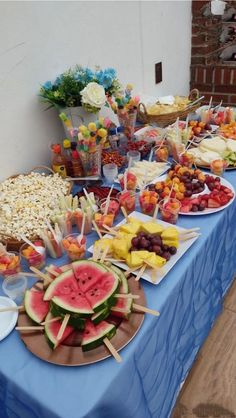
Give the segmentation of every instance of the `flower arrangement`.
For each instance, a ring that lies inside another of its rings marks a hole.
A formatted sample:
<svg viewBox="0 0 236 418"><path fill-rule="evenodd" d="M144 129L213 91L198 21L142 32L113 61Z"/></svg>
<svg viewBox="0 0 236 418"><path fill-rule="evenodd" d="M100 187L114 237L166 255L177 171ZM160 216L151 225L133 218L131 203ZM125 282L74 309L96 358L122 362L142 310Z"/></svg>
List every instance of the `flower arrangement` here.
<svg viewBox="0 0 236 418"><path fill-rule="evenodd" d="M49 104L49 108L54 107L61 108L83 106L88 112L97 112L106 102L107 98L119 91L120 87L116 72L113 68L109 68L102 70L97 67L94 72L90 69L77 65L73 68L71 68L58 76L54 82L48 81L41 86L39 94L43 101Z"/></svg>

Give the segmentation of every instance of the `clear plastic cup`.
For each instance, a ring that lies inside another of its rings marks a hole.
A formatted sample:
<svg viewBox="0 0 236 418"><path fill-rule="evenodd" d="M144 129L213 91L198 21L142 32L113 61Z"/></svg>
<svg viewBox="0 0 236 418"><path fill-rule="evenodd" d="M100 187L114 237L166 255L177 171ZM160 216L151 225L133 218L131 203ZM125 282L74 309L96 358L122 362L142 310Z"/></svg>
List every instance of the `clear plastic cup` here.
<svg viewBox="0 0 236 418"><path fill-rule="evenodd" d="M62 244L66 252L69 259L73 261L79 260L84 258L86 250L86 238L84 235L80 243L79 238L80 235L75 233L76 234L71 234L67 236L62 240Z"/></svg>
<svg viewBox="0 0 236 418"><path fill-rule="evenodd" d="M19 253L15 252L9 252L5 255L0 256L0 276L5 276L14 275L20 272L21 268L20 264L21 258ZM18 257L18 260L15 258ZM6 265L6 269L5 267Z"/></svg>
<svg viewBox="0 0 236 418"><path fill-rule="evenodd" d="M81 232L83 219L83 212L79 210L76 210L74 213L74 221L77 227L79 232ZM86 216L85 220L84 231L84 235L85 235L89 234L92 230L92 216Z"/></svg>
<svg viewBox="0 0 236 418"><path fill-rule="evenodd" d="M169 200L163 199L159 204L159 209L161 217L162 220L169 223L174 224L176 224L178 219L179 213L181 206L181 204L179 200L173 198L167 199Z"/></svg>
<svg viewBox="0 0 236 418"><path fill-rule="evenodd" d="M129 160L132 159L131 163L131 167L135 164L133 163L140 161L141 157L141 153L139 151L133 150L129 150L127 154L128 162L129 164Z"/></svg>
<svg viewBox="0 0 236 418"><path fill-rule="evenodd" d="M114 214L114 218L115 217L117 216L119 212L120 206L119 200L116 198L112 198L111 196L110 201L108 208L107 214ZM104 198L99 201L100 209L101 213L103 213L104 215L107 199L108 198Z"/></svg>
<svg viewBox="0 0 236 418"><path fill-rule="evenodd" d="M105 164L103 167L103 174L106 179L108 183L113 183L118 174L118 169L117 165L113 163L108 163L110 164Z"/></svg>
<svg viewBox="0 0 236 418"><path fill-rule="evenodd" d="M117 196L119 200L121 208L123 206L126 211L128 215L129 214L135 210L136 202L136 194L135 192L131 190L126 190L128 191L123 191L118 194Z"/></svg>
<svg viewBox="0 0 236 418"><path fill-rule="evenodd" d="M3 282L2 285L2 289L5 294L10 298L13 300L17 300L22 299L26 289L27 285L27 280L25 276L17 274L13 275L11 275L6 277Z"/></svg>
<svg viewBox="0 0 236 418"><path fill-rule="evenodd" d="M227 162L222 159L219 159L215 160L210 163L210 167L212 174L216 175L217 176L223 177L224 175L225 169L226 169L228 165Z"/></svg>
<svg viewBox="0 0 236 418"><path fill-rule="evenodd" d="M139 200L141 212L149 216L153 216L153 215L155 211L158 200L158 194L154 191L145 190L140 193Z"/></svg>
<svg viewBox="0 0 236 418"><path fill-rule="evenodd" d="M111 213L106 215L102 213L96 213L94 219L99 229L103 229L103 225L107 225L107 226L111 227L113 226L114 218L115 218L114 214Z"/></svg>
<svg viewBox="0 0 236 418"><path fill-rule="evenodd" d="M37 240L37 241L43 249L42 252L38 253L34 252L32 247L31 247L27 244L26 243L21 246L20 250L20 254L22 258L26 263L28 267L28 268L33 267L38 268L36 269L40 270L45 266L46 260L46 249L44 244L42 240ZM35 244L34 240L33 243Z"/></svg>

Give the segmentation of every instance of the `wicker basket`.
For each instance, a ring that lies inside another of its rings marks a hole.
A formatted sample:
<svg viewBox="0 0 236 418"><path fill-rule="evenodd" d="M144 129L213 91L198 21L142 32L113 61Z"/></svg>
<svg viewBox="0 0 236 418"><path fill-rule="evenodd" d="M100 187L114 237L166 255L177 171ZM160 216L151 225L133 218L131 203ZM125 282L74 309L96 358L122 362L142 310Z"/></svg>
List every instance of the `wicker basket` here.
<svg viewBox="0 0 236 418"><path fill-rule="evenodd" d="M10 251L18 252L20 248L24 243L24 241L19 241L9 236L4 234L0 234L1 236L1 242L5 245L7 246L7 250ZM35 171L39 171L46 170L53 174L55 174L52 169L46 166L41 165L33 168L29 173L25 173L24 175L28 176L31 172ZM69 182L68 195L71 193L71 190L73 186L73 182ZM9 179L18 177L21 174L15 174L17 175L10 176ZM31 242L32 241L37 239L40 237L34 236L36 237L30 237Z"/></svg>
<svg viewBox="0 0 236 418"><path fill-rule="evenodd" d="M159 115L149 115L147 112L146 106L142 103L139 104L138 109L137 120L145 124L149 124L154 123L161 127L164 127L169 125L176 121L177 118L182 119L186 118L189 113L193 112L198 108L200 107L200 102L198 102L198 103L192 106L191 107L191 102L188 106L188 107L180 111L165 114ZM197 89L193 89L190 93L188 98L192 101L194 101L199 98L199 92Z"/></svg>

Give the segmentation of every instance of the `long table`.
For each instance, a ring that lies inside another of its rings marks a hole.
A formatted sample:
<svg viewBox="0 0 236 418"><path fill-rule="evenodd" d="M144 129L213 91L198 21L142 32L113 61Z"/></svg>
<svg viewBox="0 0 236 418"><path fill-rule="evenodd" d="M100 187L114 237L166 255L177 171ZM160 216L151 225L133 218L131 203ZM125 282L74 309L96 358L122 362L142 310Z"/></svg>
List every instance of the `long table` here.
<svg viewBox="0 0 236 418"><path fill-rule="evenodd" d="M236 267L235 247L236 237L236 200L223 211L208 216L180 216L178 225L189 228L199 226L202 235L174 267L160 284L155 286L142 280L148 307L159 310L161 314L159 318L146 314L143 325L134 339L121 352L123 362L118 365L112 357L92 365L80 367L66 367L49 364L40 360L28 351L20 339L18 332L14 331L0 343L0 418L169 418L181 385L185 379L196 357L198 351L207 337L216 318L222 310L223 297L232 282ZM225 177L236 187L236 172L227 172ZM97 236L91 233L88 237L89 245Z"/></svg>

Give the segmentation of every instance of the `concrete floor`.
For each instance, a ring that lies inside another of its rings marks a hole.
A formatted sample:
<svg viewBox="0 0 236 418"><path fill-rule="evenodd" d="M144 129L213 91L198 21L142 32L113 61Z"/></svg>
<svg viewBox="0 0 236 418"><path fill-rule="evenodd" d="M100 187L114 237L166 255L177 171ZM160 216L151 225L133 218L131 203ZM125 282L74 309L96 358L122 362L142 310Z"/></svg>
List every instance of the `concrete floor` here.
<svg viewBox="0 0 236 418"><path fill-rule="evenodd" d="M225 298L224 305L224 309L214 326L204 345L200 351L192 369L182 389L173 412L171 418L236 418L236 279Z"/></svg>

